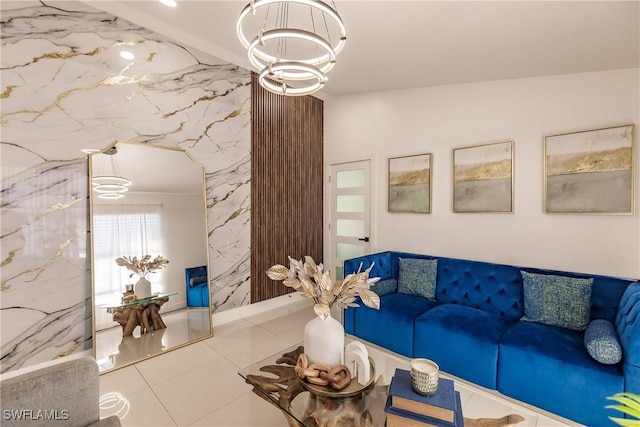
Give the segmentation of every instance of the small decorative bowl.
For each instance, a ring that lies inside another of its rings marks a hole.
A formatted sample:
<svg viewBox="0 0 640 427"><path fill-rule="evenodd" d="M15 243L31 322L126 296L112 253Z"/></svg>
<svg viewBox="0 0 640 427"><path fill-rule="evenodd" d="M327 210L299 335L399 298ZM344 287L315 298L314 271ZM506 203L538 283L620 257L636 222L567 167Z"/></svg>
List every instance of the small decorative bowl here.
<svg viewBox="0 0 640 427"><path fill-rule="evenodd" d="M439 366L434 362L428 359L420 358L411 360L410 367L411 381L413 390L419 394L426 396L431 396L437 393L439 378Z"/></svg>

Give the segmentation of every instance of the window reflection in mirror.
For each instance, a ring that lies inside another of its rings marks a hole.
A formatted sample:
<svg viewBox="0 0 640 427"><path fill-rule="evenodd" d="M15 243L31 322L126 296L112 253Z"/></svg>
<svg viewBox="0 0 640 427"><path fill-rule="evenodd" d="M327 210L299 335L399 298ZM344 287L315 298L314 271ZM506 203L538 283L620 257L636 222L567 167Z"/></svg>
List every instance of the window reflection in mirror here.
<svg viewBox="0 0 640 427"><path fill-rule="evenodd" d="M119 141L111 148L89 155L91 222L94 353L102 372L122 367L210 336L212 332L208 270L208 249L206 215L206 191L203 168L183 150ZM139 264L132 264L134 256L137 261L149 254L152 272L141 271ZM143 275L151 284L147 295L138 281ZM157 258L169 260L167 264L152 265ZM118 265L117 258L126 260Z"/></svg>

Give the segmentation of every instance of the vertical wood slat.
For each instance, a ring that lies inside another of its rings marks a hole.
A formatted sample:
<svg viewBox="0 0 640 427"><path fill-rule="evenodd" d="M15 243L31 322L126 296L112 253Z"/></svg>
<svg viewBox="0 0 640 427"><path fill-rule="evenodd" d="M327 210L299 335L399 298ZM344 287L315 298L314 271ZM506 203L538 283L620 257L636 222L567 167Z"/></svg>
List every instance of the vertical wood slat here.
<svg viewBox="0 0 640 427"><path fill-rule="evenodd" d="M268 92L259 85L256 72L252 74L251 232L251 302L253 303L294 292L279 282L274 282L266 276L265 271L274 264L289 265L288 256L298 259L310 254L318 263L322 262L323 226L323 101L312 96L296 97L285 97Z"/></svg>

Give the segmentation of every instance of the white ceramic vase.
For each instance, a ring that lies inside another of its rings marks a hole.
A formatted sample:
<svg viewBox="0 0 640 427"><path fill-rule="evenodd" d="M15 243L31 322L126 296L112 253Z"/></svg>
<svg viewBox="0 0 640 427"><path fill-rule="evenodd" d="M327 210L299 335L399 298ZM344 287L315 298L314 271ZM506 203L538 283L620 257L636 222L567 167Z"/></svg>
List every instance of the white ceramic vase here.
<svg viewBox="0 0 640 427"><path fill-rule="evenodd" d="M145 277L139 279L139 280L135 285L134 290L135 296L136 294L137 299L142 299L151 297L151 284Z"/></svg>
<svg viewBox="0 0 640 427"><path fill-rule="evenodd" d="M304 332L304 351L309 360L309 363L318 363L327 365L333 367L344 364L344 340L345 334L343 326L340 322L330 316L325 319L316 317L306 324Z"/></svg>

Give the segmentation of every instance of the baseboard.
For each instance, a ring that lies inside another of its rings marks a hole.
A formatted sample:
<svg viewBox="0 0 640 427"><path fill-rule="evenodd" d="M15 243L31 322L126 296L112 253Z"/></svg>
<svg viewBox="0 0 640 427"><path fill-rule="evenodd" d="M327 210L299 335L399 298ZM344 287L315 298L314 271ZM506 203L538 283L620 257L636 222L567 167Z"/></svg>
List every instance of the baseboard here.
<svg viewBox="0 0 640 427"><path fill-rule="evenodd" d="M220 312L213 312L213 323L214 327L237 320L262 313L271 310L292 305L300 305L300 308L313 305L313 300L309 298L305 298L301 293L297 292L289 294L264 301Z"/></svg>

